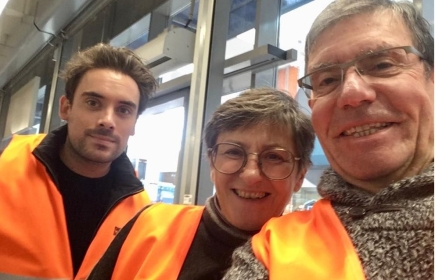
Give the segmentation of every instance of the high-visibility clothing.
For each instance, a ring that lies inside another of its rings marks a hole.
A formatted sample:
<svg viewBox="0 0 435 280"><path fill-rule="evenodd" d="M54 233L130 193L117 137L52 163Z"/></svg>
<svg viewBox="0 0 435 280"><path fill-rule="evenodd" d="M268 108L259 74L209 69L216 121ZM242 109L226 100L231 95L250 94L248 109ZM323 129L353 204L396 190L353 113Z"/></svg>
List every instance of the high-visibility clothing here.
<svg viewBox="0 0 435 280"><path fill-rule="evenodd" d="M46 135L22 136L16 135L0 157L0 257L0 278L13 279L73 279L73 268L66 222L62 197L53 179L50 168L34 156L33 152ZM110 210L97 231L78 272L75 279L85 279L96 263L105 251L119 229L127 223L141 208L150 203L147 193L140 190L124 198Z"/></svg>
<svg viewBox="0 0 435 280"><path fill-rule="evenodd" d="M252 248L257 259L264 264L268 271L270 280L293 279L313 279L320 280L324 279L345 280L364 280L365 276L359 259L352 242L345 229L332 207L329 200L322 199L315 203L311 211L295 212L278 218L274 218L267 223L260 232L252 238Z"/></svg>
<svg viewBox="0 0 435 280"><path fill-rule="evenodd" d="M123 245L118 257L116 265L111 279L127 280L136 279L159 280L173 280L177 279L197 230L204 210L204 206L168 205L160 203L149 207L142 212L136 221Z"/></svg>

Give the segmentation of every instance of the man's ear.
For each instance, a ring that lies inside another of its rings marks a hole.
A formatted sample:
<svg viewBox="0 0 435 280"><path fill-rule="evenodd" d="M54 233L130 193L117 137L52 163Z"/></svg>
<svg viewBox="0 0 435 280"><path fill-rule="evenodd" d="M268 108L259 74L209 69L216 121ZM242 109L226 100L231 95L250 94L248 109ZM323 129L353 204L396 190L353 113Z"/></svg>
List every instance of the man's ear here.
<svg viewBox="0 0 435 280"><path fill-rule="evenodd" d="M64 94L60 99L59 102L59 117L63 120L68 121L69 112L71 107L71 103L70 102Z"/></svg>

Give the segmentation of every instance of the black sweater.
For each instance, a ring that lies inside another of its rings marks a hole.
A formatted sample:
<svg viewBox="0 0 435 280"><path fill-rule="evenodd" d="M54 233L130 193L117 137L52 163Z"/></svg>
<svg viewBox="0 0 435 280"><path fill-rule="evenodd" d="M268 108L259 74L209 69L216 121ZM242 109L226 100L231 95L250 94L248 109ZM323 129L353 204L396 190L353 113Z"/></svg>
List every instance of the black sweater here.
<svg viewBox="0 0 435 280"><path fill-rule="evenodd" d="M136 178L133 167L125 153L123 153L116 159L112 162L109 174L101 178L87 178L74 173L63 164L59 156L59 152L66 140L67 136L67 124L50 132L35 149L33 152L36 158L44 164L48 173L57 187L63 198L64 208L72 258L74 275L78 272L84 258L87 250L93 239L100 225L110 211L120 202L129 196L145 190L140 180Z"/></svg>
<svg viewBox="0 0 435 280"><path fill-rule="evenodd" d="M197 231L182 268L178 278L180 280L208 280L221 279L227 270L231 265L231 257L234 249L245 243L255 232L248 232L239 230L232 226L224 219L219 210L216 197L209 198L206 202L206 207Z"/></svg>

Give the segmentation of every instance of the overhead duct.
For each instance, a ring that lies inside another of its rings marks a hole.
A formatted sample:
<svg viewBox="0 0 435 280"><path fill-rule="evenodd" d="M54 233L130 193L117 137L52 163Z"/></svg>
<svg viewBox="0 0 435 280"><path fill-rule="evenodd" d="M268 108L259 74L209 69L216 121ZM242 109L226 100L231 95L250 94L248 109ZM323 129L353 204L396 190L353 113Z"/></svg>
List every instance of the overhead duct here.
<svg viewBox="0 0 435 280"><path fill-rule="evenodd" d="M149 67L155 77L159 76L165 73L186 65L192 63L193 59L195 40L195 33L185 28L176 28L178 27L166 30L160 34L154 39L148 42L135 50L135 53L139 55Z"/></svg>
<svg viewBox="0 0 435 280"><path fill-rule="evenodd" d="M261 46L226 60L225 63L224 73L225 77L239 74L248 71L253 71L253 73L257 73L270 68L279 66L283 64L292 62L297 60L297 49L290 49L286 51L272 45L267 44L262 46Z"/></svg>

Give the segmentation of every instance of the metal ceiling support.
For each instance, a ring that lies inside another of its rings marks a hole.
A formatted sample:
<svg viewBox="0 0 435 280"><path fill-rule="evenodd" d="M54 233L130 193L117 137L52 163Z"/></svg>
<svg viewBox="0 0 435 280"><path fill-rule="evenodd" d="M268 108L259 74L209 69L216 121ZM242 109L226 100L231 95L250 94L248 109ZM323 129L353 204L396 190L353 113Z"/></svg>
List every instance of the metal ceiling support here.
<svg viewBox="0 0 435 280"><path fill-rule="evenodd" d="M231 58L225 61L225 67L224 71L225 77L229 77L248 71L252 71L253 74L269 69L276 67L282 64L291 62L296 61L297 57L297 50L293 49L286 51L272 45L268 44L256 48L252 50Z"/></svg>

